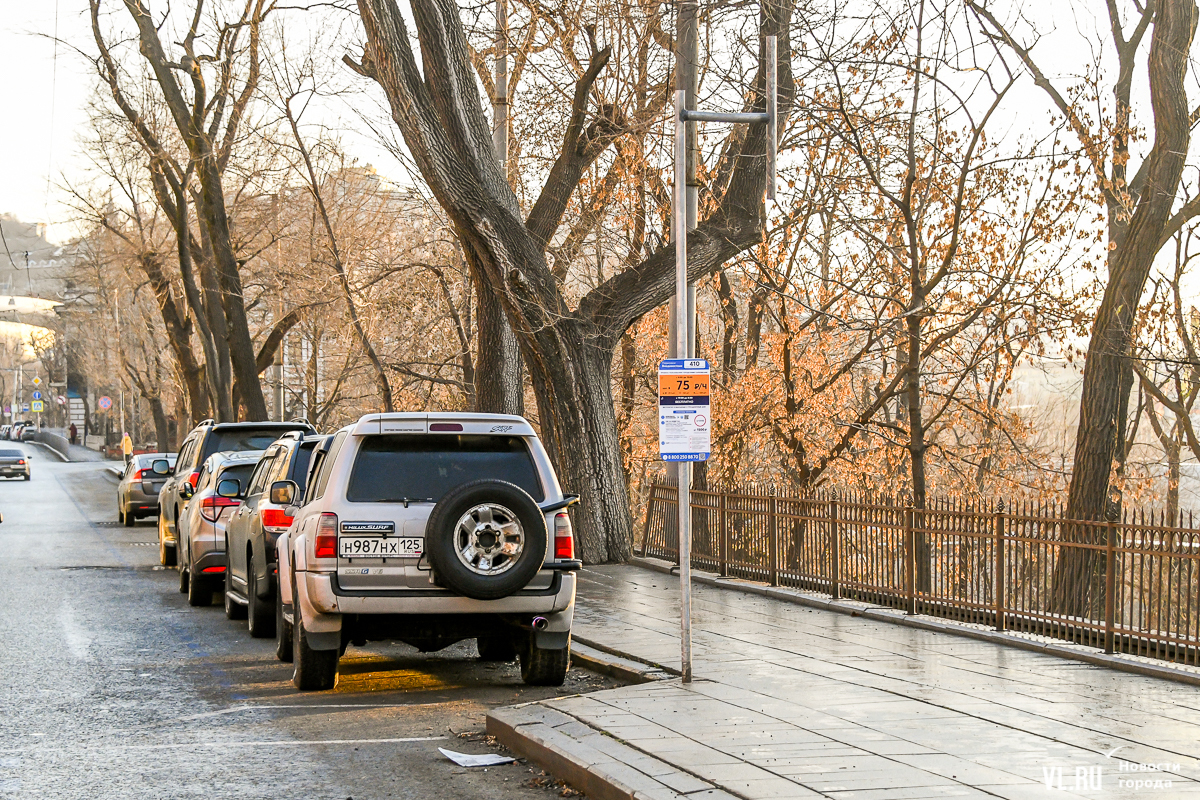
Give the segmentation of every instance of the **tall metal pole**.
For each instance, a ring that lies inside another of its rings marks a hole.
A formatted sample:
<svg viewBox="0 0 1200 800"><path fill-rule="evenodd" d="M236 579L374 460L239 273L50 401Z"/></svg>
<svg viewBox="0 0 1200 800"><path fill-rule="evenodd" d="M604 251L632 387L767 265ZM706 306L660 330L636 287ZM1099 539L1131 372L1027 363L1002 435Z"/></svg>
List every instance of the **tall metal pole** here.
<svg viewBox="0 0 1200 800"><path fill-rule="evenodd" d="M495 5L496 24L495 31L494 85L493 108L493 146L495 155L502 169L507 177L507 162L508 144L507 140L508 120L508 95L507 76L508 57L508 37L507 0L496 0Z"/></svg>
<svg viewBox="0 0 1200 800"><path fill-rule="evenodd" d="M688 313L687 244L687 140L684 114L686 107L686 92L678 88L675 93L675 136L672 235L675 244L676 272L674 347L677 357L686 358L689 352L688 341L691 326L686 324ZM681 460L678 464L678 506L679 562L681 593L681 672L684 684L692 681L691 625L691 523L690 500L691 462Z"/></svg>

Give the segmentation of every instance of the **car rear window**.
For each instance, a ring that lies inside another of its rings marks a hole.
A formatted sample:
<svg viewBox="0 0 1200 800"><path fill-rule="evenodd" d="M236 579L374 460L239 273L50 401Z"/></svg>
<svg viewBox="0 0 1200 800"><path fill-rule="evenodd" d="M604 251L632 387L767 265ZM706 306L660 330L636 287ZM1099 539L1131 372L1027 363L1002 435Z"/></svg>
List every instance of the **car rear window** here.
<svg viewBox="0 0 1200 800"><path fill-rule="evenodd" d="M247 488L249 479L256 465L254 462L227 467L218 475L218 480L234 479L240 481L243 491Z"/></svg>
<svg viewBox="0 0 1200 800"><path fill-rule="evenodd" d="M23 455L22 451L10 449L0 450L0 457L22 457Z"/></svg>
<svg viewBox="0 0 1200 800"><path fill-rule="evenodd" d="M465 483L484 479L508 481L524 489L537 502L545 498L526 444L520 437L505 437L486 435L384 435L366 437L356 457L346 497L350 502L396 502L405 498L438 501L450 490Z"/></svg>
<svg viewBox="0 0 1200 800"><path fill-rule="evenodd" d="M218 452L235 452L259 450L265 450L288 430L279 427L263 430L250 428L222 430L214 430L205 444L205 456Z"/></svg>
<svg viewBox="0 0 1200 800"><path fill-rule="evenodd" d="M296 483L301 496L306 488L306 482L312 455L317 444L315 440L310 443L304 443L296 448L289 474L291 480Z"/></svg>

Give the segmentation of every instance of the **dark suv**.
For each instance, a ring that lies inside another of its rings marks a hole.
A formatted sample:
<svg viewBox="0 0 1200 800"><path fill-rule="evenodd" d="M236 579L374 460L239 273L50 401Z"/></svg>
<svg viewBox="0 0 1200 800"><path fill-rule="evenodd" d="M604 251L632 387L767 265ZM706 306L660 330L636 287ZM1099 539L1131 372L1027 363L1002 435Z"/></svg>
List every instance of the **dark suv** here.
<svg viewBox="0 0 1200 800"><path fill-rule="evenodd" d="M204 463L213 453L264 450L284 434L290 431L314 432L312 426L305 421L218 423L210 419L202 422L189 434L180 447L173 473L169 476L159 495L159 526L160 561L165 566L174 566L176 562L177 521L185 500L178 495L180 482L189 482L194 489Z"/></svg>
<svg viewBox="0 0 1200 800"><path fill-rule="evenodd" d="M234 513L226 528L225 550L227 563L225 592L229 601L239 607L247 617L250 634L258 639L275 636L276 614L275 601L277 574L276 540L293 522L288 512L303 494L310 460L316 446L327 438L294 431L284 435L265 452L244 488L241 505Z"/></svg>

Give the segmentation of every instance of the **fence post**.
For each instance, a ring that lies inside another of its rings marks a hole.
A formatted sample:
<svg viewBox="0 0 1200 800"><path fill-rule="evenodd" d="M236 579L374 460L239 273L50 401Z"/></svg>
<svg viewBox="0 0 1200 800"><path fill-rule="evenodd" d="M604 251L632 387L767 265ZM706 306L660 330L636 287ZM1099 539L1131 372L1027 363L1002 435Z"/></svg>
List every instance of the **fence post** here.
<svg viewBox="0 0 1200 800"><path fill-rule="evenodd" d="M779 555L777 523L777 497L773 486L769 497L768 508L769 566L770 586L779 586Z"/></svg>
<svg viewBox="0 0 1200 800"><path fill-rule="evenodd" d="M1105 654L1112 654L1114 650L1115 602L1115 571L1116 530L1111 521L1106 521L1106 544L1105 611L1105 627L1104 650Z"/></svg>
<svg viewBox="0 0 1200 800"><path fill-rule="evenodd" d="M830 530L831 574L831 598L835 600L840 599L840 554L837 495L833 493L829 501Z"/></svg>
<svg viewBox="0 0 1200 800"><path fill-rule="evenodd" d="M641 557L646 557L647 553L654 502L656 493L657 483L652 481L650 487L649 497L647 502L645 522L642 541L641 552Z"/></svg>
<svg viewBox="0 0 1200 800"><path fill-rule="evenodd" d="M994 517L994 585L995 628L998 632L1006 630L1005 605L1005 527L1003 511L1003 501L1000 501Z"/></svg>
<svg viewBox="0 0 1200 800"><path fill-rule="evenodd" d="M916 614L915 571L915 543L914 520L914 507L906 504L904 511L904 526L905 585L906 601L906 613L910 615Z"/></svg>
<svg viewBox="0 0 1200 800"><path fill-rule="evenodd" d="M723 491L719 496L719 575L728 576L729 544L729 536L727 510L727 494Z"/></svg>

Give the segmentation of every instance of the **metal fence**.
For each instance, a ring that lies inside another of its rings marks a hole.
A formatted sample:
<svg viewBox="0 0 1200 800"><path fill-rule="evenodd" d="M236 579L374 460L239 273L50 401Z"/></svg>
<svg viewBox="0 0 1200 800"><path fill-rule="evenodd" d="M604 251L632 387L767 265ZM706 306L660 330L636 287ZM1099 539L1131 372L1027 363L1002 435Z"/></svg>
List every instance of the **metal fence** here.
<svg viewBox="0 0 1200 800"><path fill-rule="evenodd" d="M934 501L920 511L891 498L792 494L755 486L728 489L692 489L693 566L712 572L973 623L1056 638L1117 652L1133 653L1191 665L1200 664L1200 529L1153 514L1128 512L1120 521L1092 522L1065 519L1060 506L1027 504L987 506L946 500ZM651 482L640 554L678 561L676 486Z"/></svg>

